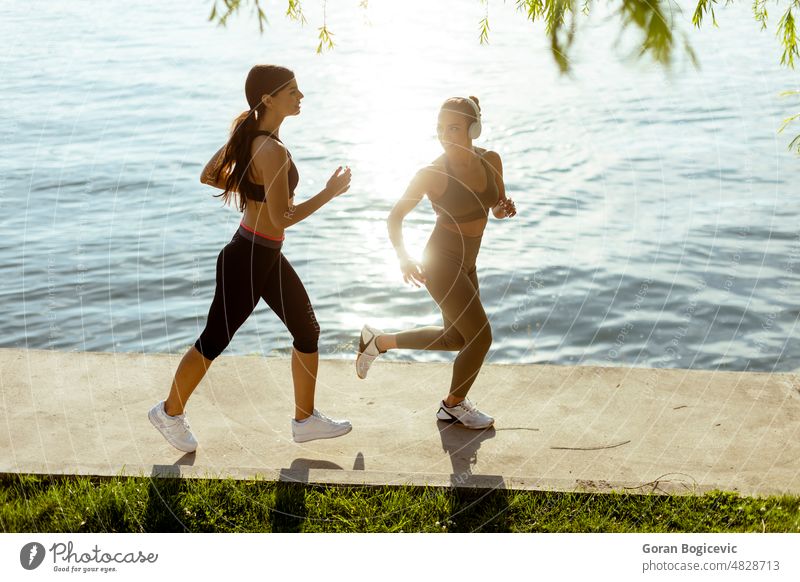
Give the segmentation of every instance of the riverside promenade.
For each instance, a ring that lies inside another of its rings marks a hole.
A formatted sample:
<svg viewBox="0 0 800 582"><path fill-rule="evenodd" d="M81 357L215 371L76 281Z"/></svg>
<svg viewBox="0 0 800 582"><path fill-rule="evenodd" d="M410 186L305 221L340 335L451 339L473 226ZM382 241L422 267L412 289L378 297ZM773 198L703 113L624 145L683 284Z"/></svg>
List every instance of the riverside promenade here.
<svg viewBox="0 0 800 582"><path fill-rule="evenodd" d="M469 397L496 419L494 429L473 431L435 420L438 403L449 383L450 364L375 362L367 381L357 379L352 360L321 360L317 390L317 407L331 417L349 418L355 428L343 438L296 444L291 440L292 388L288 358L221 356L198 387L187 410L192 428L201 445L194 454L185 454L169 446L147 420L148 408L166 395L180 356L161 354L93 353L0 349L0 472L66 475L132 476L259 479L328 484L379 485L421 485L538 490L689 494L721 489L747 495L800 494L800 373L750 373L616 367L529 365L485 365Z"/></svg>

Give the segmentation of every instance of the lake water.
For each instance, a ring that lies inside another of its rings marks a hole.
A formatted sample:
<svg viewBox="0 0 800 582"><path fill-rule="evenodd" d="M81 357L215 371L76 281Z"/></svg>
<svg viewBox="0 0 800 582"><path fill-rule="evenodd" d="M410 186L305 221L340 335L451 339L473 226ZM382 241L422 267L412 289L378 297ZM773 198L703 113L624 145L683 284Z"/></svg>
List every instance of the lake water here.
<svg viewBox="0 0 800 582"><path fill-rule="evenodd" d="M477 144L497 150L503 158L507 191L520 212L512 221L490 221L478 262L481 291L495 334L489 362L612 365L784 372L800 368L800 157L786 150L800 123L779 134L781 120L800 109L800 99L779 97L781 91L799 89L798 73L781 67L775 14L763 33L744 4L717 9L720 28L691 29L691 10L673 14L700 58L702 70L693 69L680 49L670 74L652 63L628 59L635 35L627 34L617 43L617 16L580 17L571 77L558 75L541 24L531 25L508 3L490 2L490 44L479 45L478 23L486 8L479 2L408 2L330 3L327 18L337 47L316 55L319 6L306 6L306 26L286 20L281 1L267 8L270 22L263 37L246 9L224 29L206 21L211 4L154 1L57 3L13 0L0 4L1 61L0 162L2 347L125 352L183 352L201 332L213 293L216 255L234 233L240 214L222 205L198 179L206 160L225 141L231 120L244 108L243 81L252 63L271 62L291 66L305 95L302 115L285 121L281 134L301 172L299 199L316 194L336 165L349 164L355 173L351 191L287 232L284 251L306 283L320 322L322 357L350 358L363 322L391 330L440 322L438 309L425 290L404 286L385 230L385 217L415 172L441 152L434 132L438 107L448 95L478 95L483 109L484 134ZM263 303L236 336L225 354L288 355L291 338ZM418 256L435 221L427 201L406 218L405 239ZM395 360L449 361L453 354L396 351Z"/></svg>

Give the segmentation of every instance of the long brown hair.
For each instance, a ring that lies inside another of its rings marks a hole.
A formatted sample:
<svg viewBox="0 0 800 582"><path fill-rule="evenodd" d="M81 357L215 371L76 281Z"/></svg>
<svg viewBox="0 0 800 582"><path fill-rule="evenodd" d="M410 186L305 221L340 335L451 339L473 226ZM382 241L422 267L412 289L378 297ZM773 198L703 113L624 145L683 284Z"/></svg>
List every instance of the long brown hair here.
<svg viewBox="0 0 800 582"><path fill-rule="evenodd" d="M290 69L275 65L256 65L249 72L245 85L245 93L250 109L243 112L233 121L230 136L217 167L216 180L225 184L225 190L216 196L222 198L225 204L231 203L234 195L238 193L238 209L243 212L246 204L245 196L240 193L240 183L247 178L247 174L251 160L250 152L253 133L257 130L259 121L267 111L261 97L266 94L273 96L286 86L294 78L294 74Z"/></svg>

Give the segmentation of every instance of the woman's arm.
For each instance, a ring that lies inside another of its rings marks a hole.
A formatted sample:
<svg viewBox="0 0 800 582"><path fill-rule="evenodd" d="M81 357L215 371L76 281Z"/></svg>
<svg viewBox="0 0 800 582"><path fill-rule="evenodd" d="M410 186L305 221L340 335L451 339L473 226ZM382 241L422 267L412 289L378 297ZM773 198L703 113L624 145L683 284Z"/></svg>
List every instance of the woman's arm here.
<svg viewBox="0 0 800 582"><path fill-rule="evenodd" d="M495 217L499 219L508 217L509 218L516 214L516 210L513 201L506 197L503 175L502 161L499 155L493 151L489 151L483 156L493 169L494 178L499 192L499 198L497 204L492 208L492 212Z"/></svg>
<svg viewBox="0 0 800 582"><path fill-rule="evenodd" d="M399 199L390 212L387 221L387 226L390 240L399 259L404 259L409 257L404 244L402 232L402 224L405 217L408 214L418 205L427 190L425 170L421 170L415 176L410 183L402 197Z"/></svg>
<svg viewBox="0 0 800 582"><path fill-rule="evenodd" d="M405 216L415 208L425 194L430 191L431 173L425 170L421 170L414 177L405 192L392 209L387 220L387 226L390 240L399 259L405 282L410 282L417 286L421 283L425 283L425 277L420 264L413 260L405 248L402 232L402 224Z"/></svg>
<svg viewBox="0 0 800 582"><path fill-rule="evenodd" d="M253 160L253 164L263 180L270 221L277 227L285 229L296 224L305 219L331 200L349 189L351 176L349 168L342 172L340 166L333 174L322 191L311 198L298 205L294 205L288 189L288 172L289 164L288 155L285 148L276 142L258 148Z"/></svg>
<svg viewBox="0 0 800 582"><path fill-rule="evenodd" d="M225 184L217 181L218 172L218 168L221 162L221 158L226 147L227 144L221 147L211 158L202 171L200 179L201 183L209 185L221 189L225 189Z"/></svg>

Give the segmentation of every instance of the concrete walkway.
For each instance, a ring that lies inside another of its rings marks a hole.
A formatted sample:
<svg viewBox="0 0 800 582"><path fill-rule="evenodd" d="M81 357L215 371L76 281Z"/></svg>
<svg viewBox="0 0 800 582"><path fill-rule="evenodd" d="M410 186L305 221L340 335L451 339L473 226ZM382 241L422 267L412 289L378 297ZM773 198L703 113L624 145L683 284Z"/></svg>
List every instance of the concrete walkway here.
<svg viewBox="0 0 800 582"><path fill-rule="evenodd" d="M472 400L496 418L495 429L477 432L435 421L434 416L450 375L450 364L376 362L367 381L357 380L352 361L323 360L320 369L316 406L331 417L350 417L355 429L345 437L296 445L291 441L290 420L293 410L289 363L286 359L223 356L216 361L189 404L188 415L201 447L194 454L184 455L168 445L149 423L146 412L156 401L165 397L180 356L166 355L83 353L0 349L0 473L230 477L340 484L404 484L573 491L609 491L699 493L717 488L749 495L800 493L800 374L743 373L632 368L485 365L471 393Z"/></svg>

